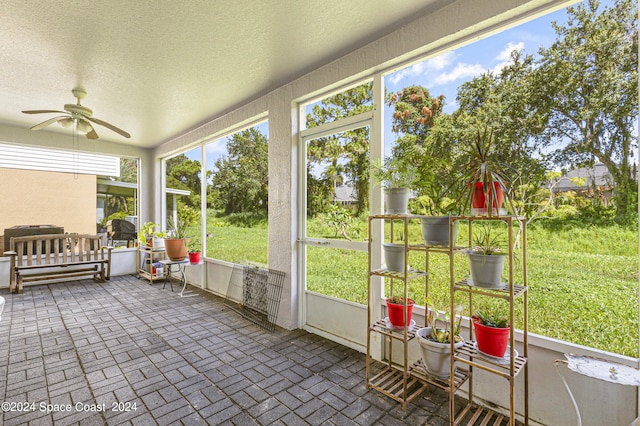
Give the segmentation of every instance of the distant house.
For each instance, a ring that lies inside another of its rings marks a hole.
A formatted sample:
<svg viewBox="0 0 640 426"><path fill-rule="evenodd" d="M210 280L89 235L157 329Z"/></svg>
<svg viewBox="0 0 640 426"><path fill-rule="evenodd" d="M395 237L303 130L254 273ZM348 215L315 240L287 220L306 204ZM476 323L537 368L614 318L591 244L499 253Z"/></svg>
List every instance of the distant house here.
<svg viewBox="0 0 640 426"><path fill-rule="evenodd" d="M353 187L349 185L341 185L336 187L334 202L340 204L344 206L350 206L356 204L357 200L356 193Z"/></svg>
<svg viewBox="0 0 640 426"><path fill-rule="evenodd" d="M590 193L595 187L598 188L602 201L606 204L608 200L615 195L615 185L611 174L603 163L598 163L592 167L588 167L575 169L568 172L560 178L559 182L554 186L553 193L563 193L572 191L578 194L583 195ZM576 182L575 178L581 179L581 182Z"/></svg>

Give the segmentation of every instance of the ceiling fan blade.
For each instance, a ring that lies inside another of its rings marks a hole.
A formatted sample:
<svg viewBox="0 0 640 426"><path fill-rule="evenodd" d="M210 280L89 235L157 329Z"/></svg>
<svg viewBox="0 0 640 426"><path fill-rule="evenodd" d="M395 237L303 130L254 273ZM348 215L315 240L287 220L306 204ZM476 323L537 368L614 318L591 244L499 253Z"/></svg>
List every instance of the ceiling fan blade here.
<svg viewBox="0 0 640 426"><path fill-rule="evenodd" d="M87 139L98 139L98 134L96 133L94 127L89 124L90 128L91 126L91 131L86 134Z"/></svg>
<svg viewBox="0 0 640 426"><path fill-rule="evenodd" d="M130 134L125 131L118 128L109 123L93 117L86 117L86 119L95 123L103 126L108 128L113 131L127 138L130 138Z"/></svg>
<svg viewBox="0 0 640 426"><path fill-rule="evenodd" d="M51 124L56 122L60 120L68 118L68 116L58 116L47 120L32 127L31 130L39 130L44 128Z"/></svg>
<svg viewBox="0 0 640 426"><path fill-rule="evenodd" d="M50 113L64 113L66 114L68 112L56 110L25 110L27 111L22 111L23 113L27 114L31 114Z"/></svg>

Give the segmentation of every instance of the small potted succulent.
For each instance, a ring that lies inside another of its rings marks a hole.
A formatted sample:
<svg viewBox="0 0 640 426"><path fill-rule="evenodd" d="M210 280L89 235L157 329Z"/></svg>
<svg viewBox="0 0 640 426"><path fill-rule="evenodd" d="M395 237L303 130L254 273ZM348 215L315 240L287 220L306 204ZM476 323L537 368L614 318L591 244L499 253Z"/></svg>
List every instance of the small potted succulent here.
<svg viewBox="0 0 640 426"><path fill-rule="evenodd" d="M400 154L395 154L390 156L386 156L384 161L376 160L372 161L371 166L371 172L373 179L382 185L384 189L385 199L385 214L393 214L404 215L408 213L408 202L412 186L415 176L415 169L408 159Z"/></svg>
<svg viewBox="0 0 640 426"><path fill-rule="evenodd" d="M201 244L199 240L193 238L187 245L187 249L190 263L194 265L200 263L201 255Z"/></svg>
<svg viewBox="0 0 640 426"><path fill-rule="evenodd" d="M460 335L461 322L462 318L461 312L463 308L462 306L457 306L455 311L453 317L447 312L441 312L433 308L429 308L429 312L427 316L427 323L429 326L419 329L416 333L422 353L422 357L427 373L438 378L445 379L450 377L451 345L453 339L454 350L464 345L464 340Z"/></svg>
<svg viewBox="0 0 640 426"><path fill-rule="evenodd" d="M502 282L502 274L507 253L500 247L503 243L502 235L494 230L491 225L485 224L475 236L473 242L473 247L466 251L469 260L472 284L480 287L494 289L501 288L505 285Z"/></svg>
<svg viewBox="0 0 640 426"><path fill-rule="evenodd" d="M387 310L389 322L393 328L403 328L405 324L404 319L405 302L403 297L399 296L391 296L386 299ZM406 303L407 311L407 325L411 325L412 311L415 303L413 299L408 298Z"/></svg>
<svg viewBox="0 0 640 426"><path fill-rule="evenodd" d="M510 326L508 316L487 312L478 312L472 317L478 350L482 353L491 356L501 358L505 355L508 345L510 333Z"/></svg>

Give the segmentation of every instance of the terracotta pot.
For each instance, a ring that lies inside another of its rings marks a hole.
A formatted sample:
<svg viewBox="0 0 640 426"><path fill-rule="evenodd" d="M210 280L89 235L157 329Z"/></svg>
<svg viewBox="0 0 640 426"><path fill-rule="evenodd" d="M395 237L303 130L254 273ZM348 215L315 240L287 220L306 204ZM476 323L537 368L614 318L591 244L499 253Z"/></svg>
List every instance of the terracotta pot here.
<svg viewBox="0 0 640 426"><path fill-rule="evenodd" d="M394 326L398 327L402 327L405 325L404 320L404 304L400 304L390 303L387 298L386 302L387 304L387 310L390 323ZM407 324L411 324L412 310L414 305L414 301L412 299L408 299L407 308Z"/></svg>
<svg viewBox="0 0 640 426"><path fill-rule="evenodd" d="M473 323L476 336L478 350L485 354L496 357L501 358L505 355L509 340L510 332L510 327L504 328L499 328L482 325L479 320L474 318Z"/></svg>
<svg viewBox="0 0 640 426"><path fill-rule="evenodd" d="M472 200L472 208L483 209L487 208L486 204L486 200L490 197L491 188L489 188L489 193L485 199L484 186L482 182L476 182L475 188ZM495 196L491 198L493 198L493 209L498 209L502 207L503 201L504 196L502 188L498 182L492 182L495 189Z"/></svg>
<svg viewBox="0 0 640 426"><path fill-rule="evenodd" d="M165 248L167 257L171 260L176 261L184 260L187 256L186 248L185 243L185 239L165 238Z"/></svg>

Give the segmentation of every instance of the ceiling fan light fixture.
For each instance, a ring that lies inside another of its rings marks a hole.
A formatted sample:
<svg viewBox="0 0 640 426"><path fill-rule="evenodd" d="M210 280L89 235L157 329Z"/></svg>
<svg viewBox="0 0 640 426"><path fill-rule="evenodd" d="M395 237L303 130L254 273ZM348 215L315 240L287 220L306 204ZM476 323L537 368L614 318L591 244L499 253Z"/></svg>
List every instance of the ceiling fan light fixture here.
<svg viewBox="0 0 640 426"><path fill-rule="evenodd" d="M64 111L56 110L25 110L21 112L26 114L57 113L66 114L66 116L58 116L49 119L30 128L33 130L40 130L56 122L57 122L64 128L68 128L75 125L74 129L77 133L86 135L88 139L97 139L98 135L93 127L91 123L106 127L111 130L126 138L130 138L132 136L125 131L109 123L94 117L91 109L85 106L81 105L81 100L86 96L86 92L80 88L76 88L71 91L77 99L77 104L64 104Z"/></svg>
<svg viewBox="0 0 640 426"><path fill-rule="evenodd" d="M68 128L74 124L74 120L73 119L69 117L70 118L65 118L58 121L59 124L64 128Z"/></svg>
<svg viewBox="0 0 640 426"><path fill-rule="evenodd" d="M86 134L92 131L93 129L91 125L87 122L85 120L79 119L78 120L76 127L77 131L82 134Z"/></svg>

